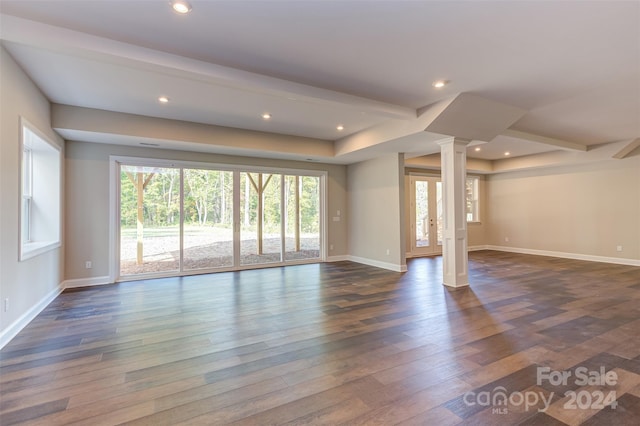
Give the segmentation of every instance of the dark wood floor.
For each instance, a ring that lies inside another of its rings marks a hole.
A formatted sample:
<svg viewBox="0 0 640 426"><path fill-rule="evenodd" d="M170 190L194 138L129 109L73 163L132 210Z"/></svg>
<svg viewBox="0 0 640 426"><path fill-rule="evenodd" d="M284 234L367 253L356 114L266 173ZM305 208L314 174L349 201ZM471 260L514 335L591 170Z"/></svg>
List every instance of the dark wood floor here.
<svg viewBox="0 0 640 426"><path fill-rule="evenodd" d="M0 423L4 426L19 423L45 425L74 424L242 424L246 425L297 424L561 425L565 424L640 425L640 268L487 251L470 253L471 288L450 290L441 285L441 258L412 259L406 275L348 262L300 266L134 282L64 292L1 352ZM587 371L614 371L616 384L583 384L577 381L580 366ZM567 371L573 374L564 385L538 379L538 369L546 367L553 373ZM615 392L616 408L590 409L600 393ZM550 407L542 413L543 403L526 408L518 398L551 397ZM483 403L501 391L508 397L509 405ZM567 392L574 391L582 408L572 409Z"/></svg>

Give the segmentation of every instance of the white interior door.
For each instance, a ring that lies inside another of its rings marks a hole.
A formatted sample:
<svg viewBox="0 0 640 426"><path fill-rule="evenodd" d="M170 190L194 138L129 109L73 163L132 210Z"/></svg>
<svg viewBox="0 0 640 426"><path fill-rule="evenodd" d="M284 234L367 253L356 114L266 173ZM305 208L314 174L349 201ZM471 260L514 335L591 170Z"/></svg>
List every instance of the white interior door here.
<svg viewBox="0 0 640 426"><path fill-rule="evenodd" d="M442 185L440 179L436 177L415 176L411 176L411 256L430 255L441 253L442 249Z"/></svg>

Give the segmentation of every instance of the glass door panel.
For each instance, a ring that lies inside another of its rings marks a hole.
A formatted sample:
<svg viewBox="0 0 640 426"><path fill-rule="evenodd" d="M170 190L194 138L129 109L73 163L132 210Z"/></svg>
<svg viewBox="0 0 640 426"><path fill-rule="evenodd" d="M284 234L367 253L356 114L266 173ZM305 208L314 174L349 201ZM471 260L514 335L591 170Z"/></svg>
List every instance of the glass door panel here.
<svg viewBox="0 0 640 426"><path fill-rule="evenodd" d="M137 274L174 272L180 270L180 170L175 168L128 166L122 165L120 171L120 275L124 276Z"/></svg>
<svg viewBox="0 0 640 426"><path fill-rule="evenodd" d="M184 193L183 258L184 270L190 270L233 267L233 173L226 171L203 170L197 169L184 169Z"/></svg>
<svg viewBox="0 0 640 426"><path fill-rule="evenodd" d="M320 198L319 194L320 178L313 176L285 176L285 261L305 259L315 259L320 257Z"/></svg>
<svg viewBox="0 0 640 426"><path fill-rule="evenodd" d="M437 253L441 251L442 241L443 236L442 232L443 218L442 195L442 185L438 178L433 177L411 176L411 255L428 255Z"/></svg>
<svg viewBox="0 0 640 426"><path fill-rule="evenodd" d="M414 195L415 199L415 247L427 247L430 245L429 208L429 181L415 181L415 191Z"/></svg>
<svg viewBox="0 0 640 426"><path fill-rule="evenodd" d="M278 262L282 260L281 190L281 175L277 174L240 172L240 186L241 190L240 197L240 265L253 265Z"/></svg>

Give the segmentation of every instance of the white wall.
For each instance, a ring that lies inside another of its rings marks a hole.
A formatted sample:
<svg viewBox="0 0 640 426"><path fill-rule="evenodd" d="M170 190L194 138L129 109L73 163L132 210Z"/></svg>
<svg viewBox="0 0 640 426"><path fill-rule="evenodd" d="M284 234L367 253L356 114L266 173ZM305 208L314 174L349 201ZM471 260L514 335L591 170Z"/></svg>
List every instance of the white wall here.
<svg viewBox="0 0 640 426"><path fill-rule="evenodd" d="M388 154L378 158L350 165L347 170L349 205L349 253L353 260L395 270L406 270L405 247L405 216L404 167L403 154Z"/></svg>
<svg viewBox="0 0 640 426"><path fill-rule="evenodd" d="M63 248L58 248L22 262L18 261L19 245L19 222L20 190L19 186L20 164L20 117L23 117L64 150L64 141L50 127L50 103L14 61L4 48L0 47L0 186L1 190L0 209L0 348L25 325L54 297L59 293L62 280ZM4 311L4 299L9 299L8 310Z"/></svg>
<svg viewBox="0 0 640 426"><path fill-rule="evenodd" d="M487 182L487 195L489 227L488 244L501 247L573 254L623 260L640 260L640 155L622 160L612 160L594 164L560 167L544 170L537 170L490 175ZM622 245L623 252L617 252L617 245Z"/></svg>
<svg viewBox="0 0 640 426"><path fill-rule="evenodd" d="M66 238L65 275L66 280L95 280L102 283L109 273L109 155L165 159L256 166L328 171L327 193L329 213L340 209L345 219L347 215L346 166L337 165L232 156L105 144L77 142L67 142L65 159L66 165ZM328 252L329 257L347 255L347 242L346 219L339 222L328 221L328 244L333 245L333 249ZM93 269L85 269L84 265L87 260L93 261Z"/></svg>

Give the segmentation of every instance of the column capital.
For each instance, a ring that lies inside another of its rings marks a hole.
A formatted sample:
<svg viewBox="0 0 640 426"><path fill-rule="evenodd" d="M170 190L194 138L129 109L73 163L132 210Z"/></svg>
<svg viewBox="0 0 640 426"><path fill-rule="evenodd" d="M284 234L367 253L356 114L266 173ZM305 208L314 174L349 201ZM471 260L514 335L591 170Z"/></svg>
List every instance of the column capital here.
<svg viewBox="0 0 640 426"><path fill-rule="evenodd" d="M450 144L463 145L465 146L470 144L472 140L455 137L448 137L437 141L437 144L441 146Z"/></svg>

